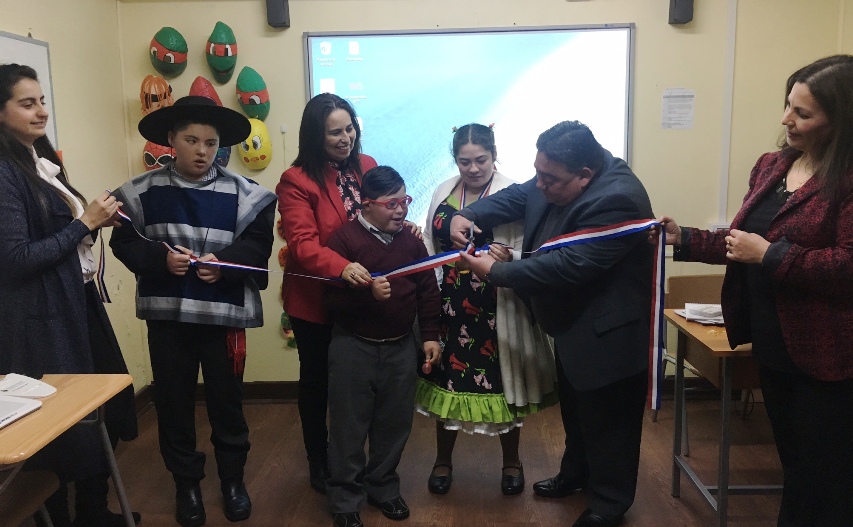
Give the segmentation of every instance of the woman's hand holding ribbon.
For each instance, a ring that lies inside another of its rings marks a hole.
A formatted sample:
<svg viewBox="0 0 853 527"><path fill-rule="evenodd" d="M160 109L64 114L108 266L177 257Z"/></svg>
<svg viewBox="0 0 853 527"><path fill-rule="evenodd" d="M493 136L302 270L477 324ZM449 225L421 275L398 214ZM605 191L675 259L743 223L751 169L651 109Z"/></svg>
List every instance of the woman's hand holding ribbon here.
<svg viewBox="0 0 853 527"><path fill-rule="evenodd" d="M658 242L660 230L662 226L666 235L665 244L667 245L680 246L681 242L681 229L672 217L662 216L658 221L660 225L655 225L648 228L648 242L654 245Z"/></svg>
<svg viewBox="0 0 853 527"><path fill-rule="evenodd" d="M357 262L350 262L341 273L340 278L342 279L348 284L354 287L369 285L373 280L369 272L362 265Z"/></svg>
<svg viewBox="0 0 853 527"><path fill-rule="evenodd" d="M107 190L90 203L86 207L80 219L92 232L102 227L110 227L119 224L119 219L114 215L122 203L117 201L115 197Z"/></svg>
<svg viewBox="0 0 853 527"><path fill-rule="evenodd" d="M507 246L500 244L494 243L489 244L489 249L488 254L497 261L503 262L507 262L512 261L513 257L511 249Z"/></svg>

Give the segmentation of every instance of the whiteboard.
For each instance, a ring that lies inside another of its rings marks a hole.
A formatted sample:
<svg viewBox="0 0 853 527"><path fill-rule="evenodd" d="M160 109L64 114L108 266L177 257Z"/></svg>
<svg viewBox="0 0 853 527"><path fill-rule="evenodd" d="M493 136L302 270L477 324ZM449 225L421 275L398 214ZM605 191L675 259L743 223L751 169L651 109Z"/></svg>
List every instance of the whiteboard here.
<svg viewBox="0 0 853 527"><path fill-rule="evenodd" d="M16 63L29 66L36 70L43 93L45 97L45 102L51 113L46 131L47 136L55 148L59 148L57 137L54 100L52 93L52 82L50 70L49 47L47 42L0 31L0 64Z"/></svg>

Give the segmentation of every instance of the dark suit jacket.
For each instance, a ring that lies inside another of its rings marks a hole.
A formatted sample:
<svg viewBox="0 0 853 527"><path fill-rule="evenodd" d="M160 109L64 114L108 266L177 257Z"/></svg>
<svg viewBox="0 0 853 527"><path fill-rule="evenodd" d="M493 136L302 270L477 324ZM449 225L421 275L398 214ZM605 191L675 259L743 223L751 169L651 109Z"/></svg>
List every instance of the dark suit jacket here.
<svg viewBox="0 0 853 527"><path fill-rule="evenodd" d="M849 196L835 212L820 191L820 180L815 176L794 193L771 222L766 239L772 243L761 265L772 275L777 310L787 351L796 365L806 374L825 381L853 379L853 235L853 196ZM746 264L730 262L725 257L725 232L712 232L685 228L686 250L681 258L709 263L728 264L722 291L722 304L728 337L732 347L752 341L746 280ZM731 228L739 229L748 215L768 192L773 193L799 154L796 150L763 154L752 170L747 194L740 210L732 221Z"/></svg>
<svg viewBox="0 0 853 527"><path fill-rule="evenodd" d="M568 379L577 390L597 389L648 369L648 360L654 247L647 242L645 234L639 234L553 250L543 255L505 263L497 263L492 267L490 279L496 286L510 287L553 313L559 313L561 321L539 321L545 331L554 337L558 354ZM624 161L608 154L603 168L591 181L583 193L568 205L557 229L547 234L547 239L581 230L654 217L648 196L643 186ZM524 250L529 252L540 224L547 212L548 205L534 178L526 183L513 185L464 209L461 214L474 220L481 229L525 218Z"/></svg>
<svg viewBox="0 0 853 527"><path fill-rule="evenodd" d="M84 223L73 218L69 208L56 192L48 192L49 211L44 217L23 172L6 159L0 159L0 290L0 375L12 372L39 378L46 373L94 373L94 367L89 338L86 301L77 245L90 232ZM101 446L95 428L77 426L67 431L27 461L27 466L33 469L48 469L57 473L63 482L101 473L105 469Z"/></svg>

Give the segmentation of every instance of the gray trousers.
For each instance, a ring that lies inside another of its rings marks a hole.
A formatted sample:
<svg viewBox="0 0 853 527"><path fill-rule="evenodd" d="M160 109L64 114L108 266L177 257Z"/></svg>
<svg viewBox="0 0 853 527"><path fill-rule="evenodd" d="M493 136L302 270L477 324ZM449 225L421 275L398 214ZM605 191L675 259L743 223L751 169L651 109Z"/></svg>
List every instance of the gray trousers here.
<svg viewBox="0 0 853 527"><path fill-rule="evenodd" d="M399 476L396 471L412 427L417 365L416 348L411 334L397 341L386 343L372 343L358 338L339 326L335 326L329 352L329 446L328 457L330 477L326 482L331 513L357 512L366 495L380 503L400 496ZM365 454L365 441L369 441L368 455Z"/></svg>

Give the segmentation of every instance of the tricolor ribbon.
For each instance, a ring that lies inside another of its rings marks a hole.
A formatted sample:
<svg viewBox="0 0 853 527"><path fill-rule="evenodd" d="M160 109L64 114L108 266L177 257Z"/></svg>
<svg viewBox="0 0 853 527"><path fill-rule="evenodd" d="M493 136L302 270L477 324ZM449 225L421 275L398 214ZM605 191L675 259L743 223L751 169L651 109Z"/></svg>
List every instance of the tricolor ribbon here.
<svg viewBox="0 0 853 527"><path fill-rule="evenodd" d="M652 283L653 289L650 319L649 366L649 387L648 396L651 408L657 410L661 403L660 386L663 376L664 304L665 250L665 232L660 228L660 235L656 248ZM612 239L646 231L652 227L661 225L657 220L651 219L628 221L612 225L573 232L550 239L537 249L527 254ZM415 261L384 272L370 273L373 278L383 277L390 279L433 269L437 267L461 260L460 251L449 251ZM267 269L229 262L219 261L197 262L196 255L191 255L191 264L198 264L265 272L276 272ZM127 221L143 239L164 244L172 252L180 253L167 243L147 238L135 228L129 216L119 209L117 214ZM327 281L340 281L340 277L320 277L294 273L286 273L287 275ZM473 253L488 252L488 245L477 250L470 243L464 252Z"/></svg>
<svg viewBox="0 0 853 527"><path fill-rule="evenodd" d="M104 303L111 303L111 300L108 294L104 276L105 276L105 268L106 264L105 255L105 247L103 233L102 231L100 234L100 253L98 270L96 274L96 283L101 301Z"/></svg>
<svg viewBox="0 0 853 527"><path fill-rule="evenodd" d="M236 263L216 260L212 260L204 262L198 262L198 255L190 254L190 265L203 265L234 269L267 272L275 272L268 269ZM117 211L118 216L126 221L134 230L139 236L145 240L162 244L171 252L178 254L185 254L163 241L153 240L143 235L134 225L130 217L119 208Z"/></svg>
<svg viewBox="0 0 853 527"><path fill-rule="evenodd" d="M656 246L652 283L653 291L650 319L649 366L649 383L648 396L650 408L658 410L661 403L660 385L663 377L664 320L663 316L664 296L665 232L660 228L660 236ZM660 225L658 221L652 219L629 221L607 226L573 232L550 239L537 249L526 254L612 239L646 231L652 227ZM385 272L371 273L372 277L396 278L431 269L461 260L460 251L450 251L419 260ZM488 246L476 250L477 253L488 251ZM470 244L465 252L472 252L473 248Z"/></svg>

